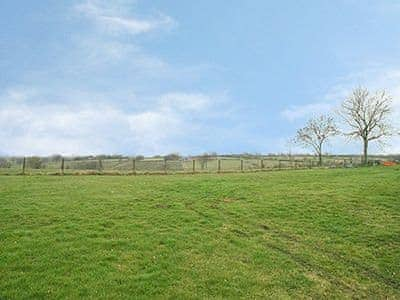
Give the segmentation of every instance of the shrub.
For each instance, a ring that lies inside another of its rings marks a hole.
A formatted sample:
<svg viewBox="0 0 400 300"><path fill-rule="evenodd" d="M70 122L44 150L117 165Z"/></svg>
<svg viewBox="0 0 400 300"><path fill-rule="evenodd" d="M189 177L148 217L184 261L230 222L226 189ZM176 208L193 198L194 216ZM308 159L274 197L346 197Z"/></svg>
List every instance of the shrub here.
<svg viewBox="0 0 400 300"><path fill-rule="evenodd" d="M175 161L176 160L180 160L181 158L181 156L177 153L172 153L167 155L163 158L166 160L171 160Z"/></svg>
<svg viewBox="0 0 400 300"><path fill-rule="evenodd" d="M0 168L11 168L11 162L6 159L2 158L0 158Z"/></svg>
<svg viewBox="0 0 400 300"><path fill-rule="evenodd" d="M38 157L29 157L27 160L27 167L33 169L40 169L42 166L42 160Z"/></svg>

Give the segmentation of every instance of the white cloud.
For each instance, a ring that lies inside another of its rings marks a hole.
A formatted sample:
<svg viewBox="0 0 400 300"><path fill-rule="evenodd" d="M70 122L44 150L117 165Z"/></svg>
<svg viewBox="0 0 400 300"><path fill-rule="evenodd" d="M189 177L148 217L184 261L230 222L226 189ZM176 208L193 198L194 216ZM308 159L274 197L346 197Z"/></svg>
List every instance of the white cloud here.
<svg viewBox="0 0 400 300"><path fill-rule="evenodd" d="M324 114L330 112L332 109L332 104L323 102L320 102L316 103L312 103L304 105L296 106L292 106L282 111L281 114L284 118L290 121L294 121L295 120L313 116L319 114Z"/></svg>
<svg viewBox="0 0 400 300"><path fill-rule="evenodd" d="M176 23L171 17L164 15L160 15L147 19L140 19L128 14L130 6L117 1L102 1L88 0L75 6L75 10L79 13L93 21L103 30L110 33L126 33L134 35L145 33L158 29L162 29L169 28L175 25Z"/></svg>
<svg viewBox="0 0 400 300"><path fill-rule="evenodd" d="M134 1L130 0L124 1L109 1L88 0L77 3L72 11L73 20L77 19L86 21L79 26L84 26L84 30L74 33L71 38L72 45L61 59L62 65L57 69L57 73L62 72L68 72L73 75L80 76L88 75L97 77L103 75L108 76L110 70L119 73L126 72L136 84L147 85L149 82L148 77L152 80L173 80L182 82L197 78L211 69L215 69L214 65L203 64L176 66L169 63L163 58L147 51L141 45L137 35L145 36L151 34L157 34L169 29L175 28L177 22L171 17L161 13L147 17L138 18L136 14L137 8Z"/></svg>
<svg viewBox="0 0 400 300"><path fill-rule="evenodd" d="M29 74L29 86L21 84L9 87L0 97L0 152L12 155L46 155L56 153L73 155L107 153L144 154L159 154L177 151L184 153L190 153L196 145L191 144L190 138L209 126L212 119L225 113L215 108L222 99L226 100L226 94L217 95L189 91L183 92L165 92L171 85L176 89L208 70L208 66L192 66L178 67L168 64L160 57L148 54L140 45L137 39L132 39L131 35L146 34L161 29L170 28L175 22L169 17L161 14L147 18L138 18L131 11L133 1L102 1L88 0L75 6L73 12L86 21L79 26L87 26L87 21L96 23L96 27L88 26L71 36L71 46L63 52L55 65L44 65ZM154 92L154 85L159 90Z"/></svg>
<svg viewBox="0 0 400 300"><path fill-rule="evenodd" d="M211 98L207 95L199 93L169 93L164 95L161 99L159 104L162 108L166 110L170 109L184 111L191 111L202 110L206 108L213 103Z"/></svg>
<svg viewBox="0 0 400 300"><path fill-rule="evenodd" d="M31 88L25 88L13 87L15 88L11 88L5 91L3 95L0 95L0 98L6 98L10 100L11 101L17 102L20 101L24 101L34 96L35 95L35 91Z"/></svg>
<svg viewBox="0 0 400 300"><path fill-rule="evenodd" d="M151 55L141 47L136 39L132 39L131 36L149 34L149 33L172 28L177 23L169 16L162 14L145 18L139 18L134 14L135 8L135 1L117 1L87 0L77 3L72 11L74 16L84 17L84 21L89 21L88 26L81 33L76 33L72 36L73 48L69 50L68 57L71 62L65 65L67 69L78 73L90 71L90 72L118 66L123 70L129 68L133 69L131 73L139 76L148 75L155 75L159 76L172 71L173 68L166 63L162 58ZM90 27L91 23L95 24L95 27Z"/></svg>
<svg viewBox="0 0 400 300"><path fill-rule="evenodd" d="M0 139L2 140L1 153L21 155L46 155L56 153L67 155L80 154L97 154L101 153L156 154L178 151L190 151L190 145L186 145L184 139L179 139L193 133L207 124L207 120L193 120L190 113L203 114L207 108L213 107L217 101L211 96L199 93L183 93L175 92L159 96L152 109L130 110L116 105L96 103L87 101L83 104L51 104L33 105L32 99L27 98L16 103L13 95L25 93L22 89L14 89L0 96Z"/></svg>

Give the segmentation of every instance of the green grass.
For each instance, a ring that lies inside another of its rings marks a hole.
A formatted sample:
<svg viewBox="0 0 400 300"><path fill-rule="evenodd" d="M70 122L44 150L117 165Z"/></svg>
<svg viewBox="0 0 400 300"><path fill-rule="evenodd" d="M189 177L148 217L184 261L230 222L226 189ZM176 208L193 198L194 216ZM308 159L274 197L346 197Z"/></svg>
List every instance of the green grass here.
<svg viewBox="0 0 400 300"><path fill-rule="evenodd" d="M321 170L306 170L256 173L150 176L0 176L0 298L128 298L233 298L342 297L400 298L400 170L396 168L377 168Z"/></svg>

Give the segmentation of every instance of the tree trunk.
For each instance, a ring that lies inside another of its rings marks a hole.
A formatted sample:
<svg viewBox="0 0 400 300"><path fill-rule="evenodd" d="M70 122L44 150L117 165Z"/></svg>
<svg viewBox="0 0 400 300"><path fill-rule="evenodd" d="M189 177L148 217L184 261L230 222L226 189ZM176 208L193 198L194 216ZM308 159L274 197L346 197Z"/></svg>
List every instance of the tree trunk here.
<svg viewBox="0 0 400 300"><path fill-rule="evenodd" d="M318 147L318 163L321 168L322 165L322 142L321 142Z"/></svg>
<svg viewBox="0 0 400 300"><path fill-rule="evenodd" d="M363 155L363 163L364 165L368 165L368 140L366 139L364 139Z"/></svg>

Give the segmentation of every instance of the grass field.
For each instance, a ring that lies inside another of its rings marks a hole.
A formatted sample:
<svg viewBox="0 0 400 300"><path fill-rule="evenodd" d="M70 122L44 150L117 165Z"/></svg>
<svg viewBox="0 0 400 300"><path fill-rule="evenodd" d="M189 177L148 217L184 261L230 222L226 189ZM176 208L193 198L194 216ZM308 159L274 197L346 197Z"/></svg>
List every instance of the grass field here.
<svg viewBox="0 0 400 300"><path fill-rule="evenodd" d="M151 298L232 298L341 297L400 298L400 169L376 167L355 169L307 170L254 173L152 176L0 176L0 298L131 298L139 296Z"/></svg>

